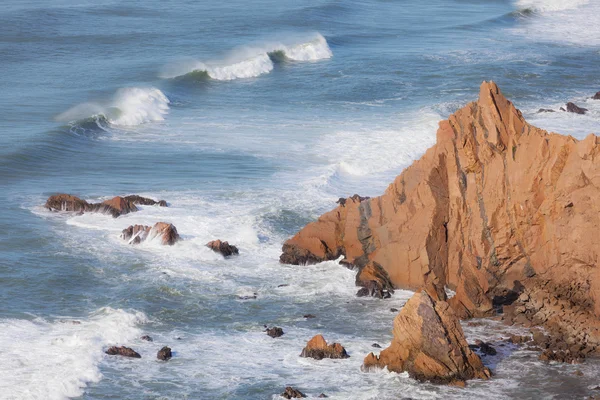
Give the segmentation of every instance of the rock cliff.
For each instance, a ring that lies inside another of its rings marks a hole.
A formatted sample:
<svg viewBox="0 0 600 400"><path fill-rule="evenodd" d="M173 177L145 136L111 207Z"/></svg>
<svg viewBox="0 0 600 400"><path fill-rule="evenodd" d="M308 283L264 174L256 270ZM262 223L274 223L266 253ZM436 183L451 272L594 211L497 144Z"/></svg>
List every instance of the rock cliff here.
<svg viewBox="0 0 600 400"><path fill-rule="evenodd" d="M553 333L564 335L564 340L592 352L600 345L600 271L598 267L600 244L596 235L600 224L600 140L593 133L580 142L572 137L547 132L528 124L513 104L504 97L494 82L483 82L478 101L470 103L440 123L436 144L397 177L381 197L370 198L352 197L339 201L339 206L308 225L284 244L281 263L302 264L335 259L342 255L361 271L372 262L382 268L380 287L385 287L387 278L397 288L417 289L429 285L449 288L457 292L448 302L459 317L489 316L516 301L526 291L527 299L515 310L533 325L543 325Z"/></svg>

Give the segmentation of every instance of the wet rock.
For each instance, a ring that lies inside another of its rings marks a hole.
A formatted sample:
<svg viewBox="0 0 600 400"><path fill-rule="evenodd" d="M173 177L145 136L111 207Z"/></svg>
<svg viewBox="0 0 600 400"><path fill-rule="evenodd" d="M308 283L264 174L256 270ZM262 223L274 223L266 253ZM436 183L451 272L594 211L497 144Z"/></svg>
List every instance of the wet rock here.
<svg viewBox="0 0 600 400"><path fill-rule="evenodd" d="M584 114L589 110L578 106L571 102L568 102L566 105L566 111L569 112L579 114Z"/></svg>
<svg viewBox="0 0 600 400"><path fill-rule="evenodd" d="M381 345L377 344L379 343L374 343L373 342L372 347L377 348L381 348Z"/></svg>
<svg viewBox="0 0 600 400"><path fill-rule="evenodd" d="M600 100L600 91L596 93L592 98L592 99L596 100Z"/></svg>
<svg viewBox="0 0 600 400"><path fill-rule="evenodd" d="M312 314L306 314L302 317L306 319L311 319L316 318L316 316Z"/></svg>
<svg viewBox="0 0 600 400"><path fill-rule="evenodd" d="M223 242L220 240L213 240L205 245L210 248L214 251L221 254L225 257L230 257L228 256L240 254L237 247L229 244L227 241Z"/></svg>
<svg viewBox="0 0 600 400"><path fill-rule="evenodd" d="M555 111L551 109L547 109L541 108L538 111L538 113L542 113L555 112Z"/></svg>
<svg viewBox="0 0 600 400"><path fill-rule="evenodd" d="M328 398L328 396L323 393L322 393L317 397L320 398Z"/></svg>
<svg viewBox="0 0 600 400"><path fill-rule="evenodd" d="M511 335L508 340L510 343L517 344L522 344L527 342L531 339L530 338L529 336L515 335Z"/></svg>
<svg viewBox="0 0 600 400"><path fill-rule="evenodd" d="M137 207L134 204L119 196L113 198L100 203L94 204L91 205L91 209L86 211L101 212L99 213L109 214L116 218L122 215L137 211L138 211Z"/></svg>
<svg viewBox="0 0 600 400"><path fill-rule="evenodd" d="M400 311L396 308L390 308L390 312L397 312Z"/></svg>
<svg viewBox="0 0 600 400"><path fill-rule="evenodd" d="M141 341L142 340L150 342L153 342L152 336L151 338L149 335L145 335L141 337Z"/></svg>
<svg viewBox="0 0 600 400"><path fill-rule="evenodd" d="M568 351L560 350L545 349L539 356L540 361L548 361L548 362L552 361L566 363L575 364L583 362L583 357L579 354L572 354Z"/></svg>
<svg viewBox="0 0 600 400"><path fill-rule="evenodd" d="M141 358L141 355L132 349L128 347L122 346L119 347L115 346L111 346L105 353L109 355L118 355L126 357L135 358Z"/></svg>
<svg viewBox="0 0 600 400"><path fill-rule="evenodd" d="M584 376L584 373L580 370L579 369L575 371L574 370L573 375L581 377L582 376Z"/></svg>
<svg viewBox="0 0 600 400"><path fill-rule="evenodd" d="M370 296L380 298L389 298L394 292L394 288L386 271L381 266L381 265L375 262L370 262L361 268L356 278L356 285L362 287L357 294L358 297Z"/></svg>
<svg viewBox="0 0 600 400"><path fill-rule="evenodd" d="M154 239L158 237L162 245L173 245L181 239L175 226L169 223L163 222L157 222L154 226L134 225L130 226L122 231L121 236L122 239L128 241L129 244L138 244L145 241Z"/></svg>
<svg viewBox="0 0 600 400"><path fill-rule="evenodd" d="M497 354L497 352L495 348L489 343L480 340L476 340L475 343L475 348L479 349L479 350L482 354L487 355L493 356Z"/></svg>
<svg viewBox="0 0 600 400"><path fill-rule="evenodd" d="M290 285L288 284L281 284L277 286L278 288L283 287L287 287Z"/></svg>
<svg viewBox="0 0 600 400"><path fill-rule="evenodd" d="M340 265L345 267L349 269L353 269L355 266L348 260L344 258L345 259L340 260L339 263Z"/></svg>
<svg viewBox="0 0 600 400"><path fill-rule="evenodd" d="M301 392L300 391L288 386L289 387L286 387L284 392L280 395L286 399L299 398L305 398L306 396Z"/></svg>
<svg viewBox="0 0 600 400"><path fill-rule="evenodd" d="M47 200L44 207L51 211L79 212L86 212L91 205L84 200L74 196L67 194L57 194L59 195L50 196Z"/></svg>
<svg viewBox="0 0 600 400"><path fill-rule="evenodd" d="M268 335L273 338L281 337L284 333L283 329L279 327L271 327L273 328L268 328L266 329L267 335Z"/></svg>
<svg viewBox="0 0 600 400"><path fill-rule="evenodd" d="M67 194L60 194L58 195L50 196L45 203L45 208L51 211L59 211L83 213L90 212L95 212L109 214L115 217L132 212L138 211L137 207L131 202L122 197L118 196L100 203L90 203L77 197Z"/></svg>
<svg viewBox="0 0 600 400"><path fill-rule="evenodd" d="M125 196L124 199L134 204L145 205L158 205L162 207L167 207L167 202L164 200L155 201L155 200L137 195L128 195L130 196Z"/></svg>
<svg viewBox="0 0 600 400"><path fill-rule="evenodd" d="M319 360L326 358L339 359L350 358L343 346L338 343L334 343L329 345L327 343L322 335L316 335L307 343L306 347L302 350L301 357L307 357Z"/></svg>
<svg viewBox="0 0 600 400"><path fill-rule="evenodd" d="M166 361L172 358L172 351L170 347L166 346L165 346L159 350L157 354L157 358L160 360Z"/></svg>
<svg viewBox="0 0 600 400"><path fill-rule="evenodd" d="M477 378L488 379L491 375L490 370L482 365L481 360L469 347L464 336L459 320L447 302L434 300L427 292L422 291L414 294L396 317L394 323L394 337L391 345L377 356L371 353L364 360L363 369L382 368L387 367L389 371L401 373L407 371L411 377L419 380L456 385L464 384L464 380Z"/></svg>

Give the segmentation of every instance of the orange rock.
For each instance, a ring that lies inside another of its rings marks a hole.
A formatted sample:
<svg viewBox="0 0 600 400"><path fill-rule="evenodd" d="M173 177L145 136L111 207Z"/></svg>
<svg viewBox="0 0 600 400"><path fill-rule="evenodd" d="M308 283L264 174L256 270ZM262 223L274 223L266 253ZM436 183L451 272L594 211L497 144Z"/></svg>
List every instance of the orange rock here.
<svg viewBox="0 0 600 400"><path fill-rule="evenodd" d="M137 211L139 211L135 204L152 205L157 204L161 206L167 206L166 201L162 200L158 202L150 199L135 195L124 197L117 196L104 202L91 204L77 197L67 194L60 194L49 197L45 205L46 208L52 211L64 211L84 213L85 212L99 212L107 214L111 214L115 218L121 215Z"/></svg>
<svg viewBox="0 0 600 400"><path fill-rule="evenodd" d="M303 357L308 357L320 360L324 358L340 359L349 357L345 349L342 345L338 343L334 343L329 346L322 335L316 335L308 342L306 346L303 350L300 356Z"/></svg>
<svg viewBox="0 0 600 400"><path fill-rule="evenodd" d="M239 254L239 250L235 245L230 245L227 241L223 242L218 239L207 243L206 246L216 252L222 254L225 258L230 256Z"/></svg>
<svg viewBox="0 0 600 400"><path fill-rule="evenodd" d="M157 237L161 237L161 244L166 245L174 245L180 238L180 237L175 226L169 223L161 222L157 222L153 227L141 225L132 225L122 231L121 238L128 241L131 244L140 244L142 241L151 240Z"/></svg>
<svg viewBox="0 0 600 400"><path fill-rule="evenodd" d="M374 368L382 368L387 367L389 371L398 372L407 371L410 376L419 380L463 386L465 380L476 378L486 379L492 376L488 368L484 367L480 359L468 346L458 318L448 304L443 301L435 301L425 290L414 294L397 316L394 322L394 337L391 345L377 356L371 353L364 360L363 368L367 370Z"/></svg>
<svg viewBox="0 0 600 400"><path fill-rule="evenodd" d="M494 307L514 301L524 289L530 289L539 303L552 304L563 300L560 294L582 293L558 308L533 307L544 312L532 324L540 324L558 331L570 332L587 346L594 349L600 345L600 270L598 266L600 255L597 234L600 216L600 139L592 134L580 141L571 137L546 132L527 123L520 112L501 93L494 82L483 82L478 100L464 107L440 123L436 144L397 177L382 196L368 199L355 196L342 201L338 207L309 224L284 244L281 263L301 264L334 259L342 255L352 264L361 268L371 262L379 263L395 287L415 290L429 284L453 289L457 294L448 301L461 318L493 315ZM577 332L571 326L577 321Z"/></svg>
<svg viewBox="0 0 600 400"><path fill-rule="evenodd" d="M50 196L47 200L45 207L51 211L58 211L81 212L85 212L88 208L91 205L84 200L77 197L67 194L60 194L58 195Z"/></svg>

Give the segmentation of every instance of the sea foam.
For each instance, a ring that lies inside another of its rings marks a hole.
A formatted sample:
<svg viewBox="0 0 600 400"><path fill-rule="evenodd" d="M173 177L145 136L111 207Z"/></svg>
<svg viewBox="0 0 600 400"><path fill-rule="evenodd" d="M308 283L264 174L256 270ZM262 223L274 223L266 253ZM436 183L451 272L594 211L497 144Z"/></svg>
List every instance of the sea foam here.
<svg viewBox="0 0 600 400"><path fill-rule="evenodd" d="M331 58L332 52L325 38L321 34L318 34L306 41L296 42L292 44L286 44L279 42L270 42L255 46L242 47L235 50L222 60L212 61L189 61L170 65L164 68L161 77L167 79L190 75L204 77L222 81L256 77L271 72L274 67L274 60L283 61L287 60L296 61L314 61Z"/></svg>

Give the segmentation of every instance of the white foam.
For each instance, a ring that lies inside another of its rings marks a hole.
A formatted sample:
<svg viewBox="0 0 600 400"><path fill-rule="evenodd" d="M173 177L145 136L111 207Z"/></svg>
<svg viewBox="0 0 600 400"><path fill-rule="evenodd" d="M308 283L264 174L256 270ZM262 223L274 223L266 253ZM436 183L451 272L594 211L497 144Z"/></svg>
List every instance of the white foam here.
<svg viewBox="0 0 600 400"><path fill-rule="evenodd" d="M314 37L300 43L290 44L285 44L281 42L271 42L258 45L241 47L231 52L228 56L221 60L205 61L189 61L166 66L161 74L162 78L173 78L196 72L203 72L213 79L223 81L228 81L236 79L253 78L271 72L275 66L269 55L276 52L281 52L287 59L297 61L314 61L331 58L332 54L325 38L318 33Z"/></svg>
<svg viewBox="0 0 600 400"><path fill-rule="evenodd" d="M74 122L88 118L95 117L104 117L110 124L120 126L135 126L145 123L163 121L165 116L169 110L169 99L165 96L163 92L156 88L127 87L118 89L112 99L106 102L94 103L85 103L75 106L56 117L57 121L68 122Z"/></svg>
<svg viewBox="0 0 600 400"><path fill-rule="evenodd" d="M145 315L138 312L129 312L103 307L86 319L76 321L70 318L51 321L40 318L31 320L15 319L0 319L0 345L3 349L3 360L0 364L0 393L8 399L22 399L59 400L82 395L87 384L99 381L102 377L98 366L104 357L103 351L106 346L118 344L125 344L141 334L136 325L147 321Z"/></svg>
<svg viewBox="0 0 600 400"><path fill-rule="evenodd" d="M540 12L562 11L563 10L575 9L589 3L589 0L568 0L570 1L562 0L517 0L516 4L519 9L528 9Z"/></svg>

